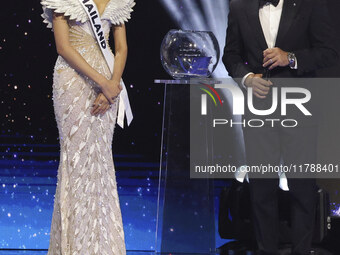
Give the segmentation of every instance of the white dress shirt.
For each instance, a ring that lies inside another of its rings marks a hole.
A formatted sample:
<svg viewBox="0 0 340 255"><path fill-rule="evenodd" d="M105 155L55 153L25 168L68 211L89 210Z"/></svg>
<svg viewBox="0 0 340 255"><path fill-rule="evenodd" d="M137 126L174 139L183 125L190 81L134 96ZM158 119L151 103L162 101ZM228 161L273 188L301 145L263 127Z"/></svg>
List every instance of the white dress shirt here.
<svg viewBox="0 0 340 255"><path fill-rule="evenodd" d="M279 27L282 11L284 0L280 0L277 6L276 7L273 5L268 3L261 8L259 10L259 17L262 29L268 48L273 48L275 45ZM250 72L244 76L241 83L245 88L244 82L247 77L251 74L253 74L254 73ZM295 61L295 65L292 69L297 69L297 61Z"/></svg>
<svg viewBox="0 0 340 255"><path fill-rule="evenodd" d="M268 48L273 48L275 45L278 32L279 25L281 17L283 4L284 0L280 0L277 6L276 7L273 5L268 3L261 8L259 10L259 17L261 25L265 38Z"/></svg>

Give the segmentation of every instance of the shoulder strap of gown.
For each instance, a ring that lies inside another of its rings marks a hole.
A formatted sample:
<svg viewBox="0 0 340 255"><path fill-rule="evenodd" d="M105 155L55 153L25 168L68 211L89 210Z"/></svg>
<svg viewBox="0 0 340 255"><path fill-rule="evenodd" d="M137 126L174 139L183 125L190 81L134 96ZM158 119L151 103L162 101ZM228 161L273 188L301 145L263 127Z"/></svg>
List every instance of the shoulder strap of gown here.
<svg viewBox="0 0 340 255"><path fill-rule="evenodd" d="M85 22L89 19L81 4L78 0L41 0L41 4L43 9L43 13L41 15L43 19L43 22L47 24L47 27L52 29L53 12L59 13L63 13L64 15L69 17L69 19L81 22ZM111 24L116 25L122 24L130 19L132 10L132 8L135 4L134 0L110 0L102 16L102 19L110 20Z"/></svg>
<svg viewBox="0 0 340 255"><path fill-rule="evenodd" d="M53 12L59 13L63 13L64 15L69 17L69 19L78 21L83 23L87 21L88 20L88 16L87 16L78 0L41 0L41 4L43 9L42 18L44 19L43 22L47 24L47 27L52 29L52 26Z"/></svg>
<svg viewBox="0 0 340 255"><path fill-rule="evenodd" d="M102 18L110 20L112 25L118 25L122 24L130 19L131 15L132 10L133 11L132 6L133 8L135 4L134 0L110 0L103 14Z"/></svg>

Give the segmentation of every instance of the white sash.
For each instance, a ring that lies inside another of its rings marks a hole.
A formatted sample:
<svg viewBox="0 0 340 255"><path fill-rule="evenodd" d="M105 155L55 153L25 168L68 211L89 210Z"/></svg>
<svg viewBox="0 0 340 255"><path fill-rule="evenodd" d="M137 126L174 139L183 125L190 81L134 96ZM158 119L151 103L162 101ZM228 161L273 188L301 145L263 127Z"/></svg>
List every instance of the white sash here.
<svg viewBox="0 0 340 255"><path fill-rule="evenodd" d="M79 1L83 7L89 18L93 32L104 57L111 72L113 75L114 60L113 56L106 44L105 37L102 24L100 17L99 12L95 3L91 0L79 0ZM120 83L122 87L119 97L120 97L119 104L117 121L118 125L122 128L124 127L124 113L125 113L127 120L128 127L129 126L133 118L132 112L126 88L124 83L122 79L121 79Z"/></svg>

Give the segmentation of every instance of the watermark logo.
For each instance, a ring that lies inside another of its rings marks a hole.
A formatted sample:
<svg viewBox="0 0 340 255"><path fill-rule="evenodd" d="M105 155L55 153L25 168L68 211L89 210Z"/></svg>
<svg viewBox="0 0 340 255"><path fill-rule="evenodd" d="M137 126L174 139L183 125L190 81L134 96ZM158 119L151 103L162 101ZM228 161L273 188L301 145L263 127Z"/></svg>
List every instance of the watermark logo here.
<svg viewBox="0 0 340 255"><path fill-rule="evenodd" d="M303 104L309 102L311 98L311 94L310 91L304 88L292 87L281 87L281 115L284 116L287 114L287 105L291 104L296 106L305 116L310 116L312 115ZM245 101L243 92L240 88L232 84L216 84L215 88L226 89L231 93L233 101L233 115L244 115L244 101ZM272 114L277 108L278 104L278 88L274 87L272 90L272 104L270 108L265 110L259 110L254 107L253 102L253 88L247 88L247 104L249 111L256 115L263 116ZM207 100L206 94L201 94L201 114L206 116ZM222 106L222 101L219 95L215 89L210 85L204 84L206 86L216 95ZM211 92L204 88L200 88L205 92L213 99L215 106L218 106L215 99ZM303 95L303 97L299 98L288 98L288 94L293 93Z"/></svg>
<svg viewBox="0 0 340 255"><path fill-rule="evenodd" d="M207 88L199 88L207 94L201 94L201 115L207 115L207 95L209 95L213 101L216 107L217 107L217 102L214 96L215 95L219 102L222 107L223 103L220 96L216 90L211 86L207 84L201 83Z"/></svg>
<svg viewBox="0 0 340 255"><path fill-rule="evenodd" d="M280 103L280 116L287 116L287 106L291 105L299 110L305 116L312 116L312 114L305 106L311 99L311 92L307 89L299 87L273 87L271 95L271 105L266 109L256 109L253 100L253 88L247 88L247 97L246 99L243 92L239 87L232 83L222 83L213 85L215 88L207 84L203 84L207 88L199 88L206 94L201 94L201 115L207 115L207 95L210 96L216 107L218 104L215 96L219 101L222 106L222 101L220 96L214 88L227 90L231 94L232 102L232 115L245 115L245 106L253 114L257 116L268 116L274 113L278 108ZM217 125L223 125L227 124L234 125L239 124L243 126L262 127L267 120L273 128L275 122L279 121L283 127L294 127L298 125L298 121L294 119L288 119L284 120L276 119L266 119L265 121L261 119L252 119L248 120L242 119L243 122L237 123L232 120L222 119L214 119L213 124L213 128ZM291 95L296 95L293 99ZM279 97L279 91L281 96ZM247 102L245 102L247 98Z"/></svg>

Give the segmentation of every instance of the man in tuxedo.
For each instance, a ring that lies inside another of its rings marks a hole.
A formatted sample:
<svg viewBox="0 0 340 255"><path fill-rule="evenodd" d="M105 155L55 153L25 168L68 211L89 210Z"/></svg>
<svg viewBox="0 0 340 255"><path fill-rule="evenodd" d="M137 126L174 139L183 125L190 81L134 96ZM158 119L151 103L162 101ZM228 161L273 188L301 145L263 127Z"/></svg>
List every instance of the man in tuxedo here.
<svg viewBox="0 0 340 255"><path fill-rule="evenodd" d="M284 78L315 77L316 70L334 64L338 57L333 45L332 36L334 32L331 25L325 0L230 0L230 7L226 43L224 54L222 59L231 77L238 81L239 85L245 90L250 87L253 89L253 99L254 107L258 109L269 109L271 105L272 86L280 86L271 82L271 78ZM306 163L310 164L316 162L316 122L311 122L306 124L302 121L297 128L272 127L252 128L247 127L243 128L246 152L247 165L257 165L264 164L279 165L280 163L297 165ZM255 234L260 254L278 254L279 231L278 227L279 217L277 197L278 178L253 178L249 181ZM306 179L288 178L288 185L291 198L292 255L305 255L310 253L314 227L316 198L316 187L314 179ZM280 112L276 111L270 118L282 119ZM249 112L245 113L244 118L260 118Z"/></svg>

